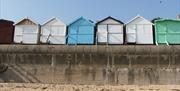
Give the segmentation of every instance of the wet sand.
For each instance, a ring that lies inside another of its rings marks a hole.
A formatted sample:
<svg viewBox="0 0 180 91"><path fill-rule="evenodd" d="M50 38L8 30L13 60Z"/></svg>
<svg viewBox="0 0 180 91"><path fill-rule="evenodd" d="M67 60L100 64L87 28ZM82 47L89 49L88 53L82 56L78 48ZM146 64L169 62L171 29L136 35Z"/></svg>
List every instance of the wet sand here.
<svg viewBox="0 0 180 91"><path fill-rule="evenodd" d="M0 83L0 91L180 91L180 85L153 85L145 86L129 85L120 85L116 86L106 85L102 86L101 84L101 86L89 85L66 85L50 84L32 84L28 83L30 84L18 83Z"/></svg>

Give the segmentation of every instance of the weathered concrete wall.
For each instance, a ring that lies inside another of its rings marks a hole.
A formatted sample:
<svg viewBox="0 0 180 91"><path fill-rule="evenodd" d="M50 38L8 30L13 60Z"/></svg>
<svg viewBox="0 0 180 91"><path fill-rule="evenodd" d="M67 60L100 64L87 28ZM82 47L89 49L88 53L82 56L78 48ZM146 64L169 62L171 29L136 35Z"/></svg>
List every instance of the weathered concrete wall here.
<svg viewBox="0 0 180 91"><path fill-rule="evenodd" d="M110 63L117 64L124 64L129 65L129 63L136 64L158 64L173 64L175 65L180 64L180 46L177 45L173 46L160 46L148 45L142 46L144 45L132 46L127 46L129 45L121 46L108 46L110 47L104 46L79 46L53 45L4 45L0 45L0 60L4 62L17 63L32 63L39 64L46 63L51 63L53 57L56 59L57 63L61 63L59 64L65 63L69 60L74 64L78 64L79 62L87 64L91 63L100 64L107 64L107 61L110 61Z"/></svg>
<svg viewBox="0 0 180 91"><path fill-rule="evenodd" d="M148 45L128 46L130 45L120 46L116 45L110 46L78 46L56 45L0 45L0 61L9 64L10 69L15 69L14 72L22 78L24 82L49 83L77 84L142 84L140 85L147 84L161 84L165 85L172 84L180 84L180 66L179 68L180 62L180 46L176 45L172 46L158 46Z"/></svg>
<svg viewBox="0 0 180 91"><path fill-rule="evenodd" d="M64 45L0 45L0 52L3 53L47 53L45 54L50 53L75 53L73 52L82 53L112 53L123 54L130 53L134 54L134 53L138 54L142 54L146 53L147 54L151 53L155 54L160 53L168 53L172 52L176 53L180 53L180 45L163 46L147 45L113 45L106 46L104 45L97 45L99 46L93 45L82 45L78 46Z"/></svg>

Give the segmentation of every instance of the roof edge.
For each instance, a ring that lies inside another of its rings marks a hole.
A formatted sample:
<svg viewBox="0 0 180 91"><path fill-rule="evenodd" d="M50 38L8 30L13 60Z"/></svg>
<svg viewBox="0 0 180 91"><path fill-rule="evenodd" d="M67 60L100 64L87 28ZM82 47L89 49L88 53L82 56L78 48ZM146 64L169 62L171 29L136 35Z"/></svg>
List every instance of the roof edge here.
<svg viewBox="0 0 180 91"><path fill-rule="evenodd" d="M70 26L76 22L77 21L81 19L83 19L90 23L90 24L95 25L93 21L92 20L88 20L82 16L79 18L78 18L69 24L67 25Z"/></svg>
<svg viewBox="0 0 180 91"><path fill-rule="evenodd" d="M143 17L138 14L138 15L126 23L127 26L129 24L138 18L141 18L148 21L149 23L153 24L153 23Z"/></svg>
<svg viewBox="0 0 180 91"><path fill-rule="evenodd" d="M22 21L26 19L29 19L30 20L37 25L39 25L39 23L35 22L32 18L26 17L23 18L19 20L19 21L14 24L15 25L16 25Z"/></svg>
<svg viewBox="0 0 180 91"><path fill-rule="evenodd" d="M42 25L43 26L47 24L53 20L56 19L56 20L61 22L65 25L66 25L63 21L56 17L51 17L51 18L44 22Z"/></svg>
<svg viewBox="0 0 180 91"><path fill-rule="evenodd" d="M14 25L14 21L4 19L0 19L0 21L4 21L13 23Z"/></svg>
<svg viewBox="0 0 180 91"><path fill-rule="evenodd" d="M109 16L100 21L95 24L97 25L109 19L111 19L122 24L125 24L123 22L119 20L112 17L113 16Z"/></svg>
<svg viewBox="0 0 180 91"><path fill-rule="evenodd" d="M180 21L180 19L158 19L160 20L155 20L155 24L156 22L167 21Z"/></svg>

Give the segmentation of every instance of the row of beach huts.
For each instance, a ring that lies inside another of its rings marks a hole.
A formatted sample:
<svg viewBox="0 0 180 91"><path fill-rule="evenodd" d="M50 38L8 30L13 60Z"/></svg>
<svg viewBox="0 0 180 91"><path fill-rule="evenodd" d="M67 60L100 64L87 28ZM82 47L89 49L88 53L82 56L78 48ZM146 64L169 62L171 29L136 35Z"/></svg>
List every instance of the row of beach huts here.
<svg viewBox="0 0 180 91"><path fill-rule="evenodd" d="M149 45L157 44L155 45L164 44L168 45L171 44L180 44L180 20L176 19L161 19L157 20L153 23L139 15L134 18L125 24L121 21L110 16L96 23L93 23L93 21L87 19L82 17L79 18L68 25L67 25L63 22L57 18L53 18L41 25L37 23L28 17L21 20L15 23L11 21L2 19L0 19L0 44L14 44L12 43L19 44L59 44L66 45L64 44L73 45L84 45L89 44L87 45L104 44L113 44L117 45L126 44L151 44Z"/></svg>

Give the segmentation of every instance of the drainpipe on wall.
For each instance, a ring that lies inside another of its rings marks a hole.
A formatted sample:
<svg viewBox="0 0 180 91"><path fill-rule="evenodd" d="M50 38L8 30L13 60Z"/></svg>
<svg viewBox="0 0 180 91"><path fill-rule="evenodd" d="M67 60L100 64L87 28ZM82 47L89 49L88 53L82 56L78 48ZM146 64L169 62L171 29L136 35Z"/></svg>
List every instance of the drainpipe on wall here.
<svg viewBox="0 0 180 91"><path fill-rule="evenodd" d="M169 46L169 44L166 40L166 45Z"/></svg>
<svg viewBox="0 0 180 91"><path fill-rule="evenodd" d="M166 39L165 41L166 45L170 46L169 45L169 44L167 40L167 36L167 34L165 39Z"/></svg>
<svg viewBox="0 0 180 91"><path fill-rule="evenodd" d="M154 43L158 46L159 45L158 42Z"/></svg>

